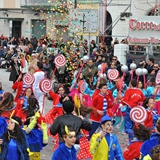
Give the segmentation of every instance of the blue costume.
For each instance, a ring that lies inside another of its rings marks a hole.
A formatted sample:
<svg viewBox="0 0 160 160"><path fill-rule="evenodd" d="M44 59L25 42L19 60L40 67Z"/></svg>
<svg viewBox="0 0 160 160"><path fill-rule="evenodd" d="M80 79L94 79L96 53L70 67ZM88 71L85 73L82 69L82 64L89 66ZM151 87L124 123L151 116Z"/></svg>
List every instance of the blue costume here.
<svg viewBox="0 0 160 160"><path fill-rule="evenodd" d="M1 139L3 139L3 142L1 146L0 160L29 160L28 151L27 153L28 144L26 135L22 130L22 143L21 143L15 138L10 137L10 141L6 141L5 138L4 133L0 138Z"/></svg>
<svg viewBox="0 0 160 160"><path fill-rule="evenodd" d="M2 88L0 91L0 94L4 95L5 92ZM4 97L0 97L0 102L3 98Z"/></svg>
<svg viewBox="0 0 160 160"><path fill-rule="evenodd" d="M64 143L65 142L63 142L59 144L59 146L55 151L52 157L52 160L76 160L76 150L73 145L72 148L68 148Z"/></svg>
<svg viewBox="0 0 160 160"><path fill-rule="evenodd" d="M5 131L6 133L7 127L8 126L6 121L5 118L1 117L0 118L0 135L2 135Z"/></svg>
<svg viewBox="0 0 160 160"><path fill-rule="evenodd" d="M152 135L149 140L145 141L142 146L140 151L141 155L141 156L140 160L143 160L144 156L147 156L145 155L149 154L151 158L151 153L150 152L153 147L160 144L160 135L156 133L155 133L153 134Z"/></svg>
<svg viewBox="0 0 160 160"><path fill-rule="evenodd" d="M146 90L147 92L147 97L145 98L148 98L152 96L153 96L154 87L152 86L148 86Z"/></svg>

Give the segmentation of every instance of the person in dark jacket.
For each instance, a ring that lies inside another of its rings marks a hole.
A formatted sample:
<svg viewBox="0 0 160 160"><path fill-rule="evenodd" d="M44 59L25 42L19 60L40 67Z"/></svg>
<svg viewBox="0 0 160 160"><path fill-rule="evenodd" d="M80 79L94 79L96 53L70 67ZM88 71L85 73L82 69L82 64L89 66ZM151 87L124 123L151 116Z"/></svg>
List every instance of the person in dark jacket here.
<svg viewBox="0 0 160 160"><path fill-rule="evenodd" d="M90 122L87 120L82 120L81 118L74 115L72 113L74 109L74 106L72 102L73 101L67 100L62 103L62 106L65 114L61 116L57 117L53 123L50 128L50 132L52 135L56 135L58 132L60 141L61 143L63 140L62 136L63 136L64 131L66 124L70 129L70 127L74 129L74 130L76 134L77 138L78 141L78 136L80 132L80 129L84 129L88 131L90 131L92 128Z"/></svg>

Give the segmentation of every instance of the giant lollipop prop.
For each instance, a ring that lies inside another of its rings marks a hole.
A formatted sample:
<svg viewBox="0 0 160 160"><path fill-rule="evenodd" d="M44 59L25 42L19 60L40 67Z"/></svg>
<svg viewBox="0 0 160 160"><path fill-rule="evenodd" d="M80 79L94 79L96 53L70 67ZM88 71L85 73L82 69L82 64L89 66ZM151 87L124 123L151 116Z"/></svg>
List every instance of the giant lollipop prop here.
<svg viewBox="0 0 160 160"><path fill-rule="evenodd" d="M116 80L119 76L119 74L118 70L114 69L109 69L108 72L108 77L112 82L112 80Z"/></svg>
<svg viewBox="0 0 160 160"><path fill-rule="evenodd" d="M132 70L131 75L131 81L133 78L134 72L137 67L138 66L134 63L131 63L130 66L131 72Z"/></svg>
<svg viewBox="0 0 160 160"><path fill-rule="evenodd" d="M131 120L135 123L144 123L146 120L148 116L147 112L145 108L141 106L135 106L137 107L133 107L130 112L130 116Z"/></svg>
<svg viewBox="0 0 160 160"><path fill-rule="evenodd" d="M160 85L160 70L159 70L156 76L156 81L155 79L156 85ZM156 90L156 92L154 98L155 100L158 90L159 90L159 86Z"/></svg>
<svg viewBox="0 0 160 160"><path fill-rule="evenodd" d="M26 74L23 76L23 80L24 84L28 85L32 85L34 83L35 79L33 75L31 74Z"/></svg>

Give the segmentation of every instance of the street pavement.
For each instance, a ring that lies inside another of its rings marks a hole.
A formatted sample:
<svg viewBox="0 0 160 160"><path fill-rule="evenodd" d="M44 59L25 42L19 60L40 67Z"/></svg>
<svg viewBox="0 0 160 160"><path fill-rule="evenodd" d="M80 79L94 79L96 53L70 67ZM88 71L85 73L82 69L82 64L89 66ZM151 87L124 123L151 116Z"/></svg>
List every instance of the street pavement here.
<svg viewBox="0 0 160 160"><path fill-rule="evenodd" d="M6 72L6 69L0 69L0 80L2 83L3 90L4 89L7 93L7 91L12 93L13 91L11 87L13 83L10 80L9 82L9 78L10 72ZM44 148L41 152L41 160L51 160L52 154L53 154L52 151L53 147L52 142L52 138L49 137L49 142L47 146L45 147ZM118 129L116 128L114 128L113 133L115 133L118 137L122 150L125 150L123 149L127 146L128 140L126 134L119 133ZM45 101L45 113L46 113L51 109L52 105L52 101L51 101L46 98ZM12 94L15 96L15 93Z"/></svg>

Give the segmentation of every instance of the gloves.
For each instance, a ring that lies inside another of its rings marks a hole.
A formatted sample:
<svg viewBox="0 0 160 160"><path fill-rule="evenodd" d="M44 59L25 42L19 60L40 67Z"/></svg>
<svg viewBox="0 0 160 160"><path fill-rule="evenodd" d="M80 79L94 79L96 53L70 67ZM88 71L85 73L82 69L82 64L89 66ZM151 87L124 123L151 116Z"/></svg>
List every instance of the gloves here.
<svg viewBox="0 0 160 160"><path fill-rule="evenodd" d="M28 127L31 131L37 123L37 120L39 116L40 118L40 114L38 110L35 115L33 120L31 122Z"/></svg>
<svg viewBox="0 0 160 160"><path fill-rule="evenodd" d="M45 124L42 120L41 124L41 128L43 133L43 143L46 144L48 143L48 136L47 131L47 127L46 122Z"/></svg>

